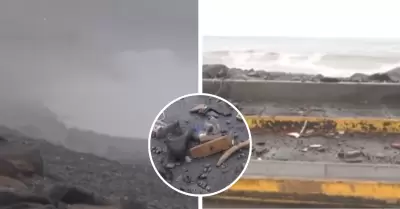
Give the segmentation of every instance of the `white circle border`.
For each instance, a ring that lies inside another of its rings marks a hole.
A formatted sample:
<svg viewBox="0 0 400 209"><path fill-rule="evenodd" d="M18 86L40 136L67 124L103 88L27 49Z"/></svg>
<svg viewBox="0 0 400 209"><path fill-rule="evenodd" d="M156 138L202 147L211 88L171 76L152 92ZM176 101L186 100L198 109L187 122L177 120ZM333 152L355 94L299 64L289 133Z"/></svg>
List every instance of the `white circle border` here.
<svg viewBox="0 0 400 209"><path fill-rule="evenodd" d="M173 100L166 105L160 111L155 118L152 124L149 132L148 141L148 152L151 164L158 177L169 187L175 191L182 194L193 197L207 197L216 195L223 192L227 190L235 184L243 175L246 170L251 159L252 137L250 129L246 121L244 116L232 103L225 99L221 97L212 94L204 93L190 93L192 94L187 94L179 97ZM241 117L247 129L250 142L249 145L249 150L247 162L246 162L242 171L236 178L233 182L220 190L212 193L204 194L193 194L182 191L176 188L166 181L159 173L157 169L153 160L151 152L151 148L152 132L154 128L156 122L163 112L169 107L176 102L180 100L189 97L193 96L206 96L215 98L221 100L232 107Z"/></svg>

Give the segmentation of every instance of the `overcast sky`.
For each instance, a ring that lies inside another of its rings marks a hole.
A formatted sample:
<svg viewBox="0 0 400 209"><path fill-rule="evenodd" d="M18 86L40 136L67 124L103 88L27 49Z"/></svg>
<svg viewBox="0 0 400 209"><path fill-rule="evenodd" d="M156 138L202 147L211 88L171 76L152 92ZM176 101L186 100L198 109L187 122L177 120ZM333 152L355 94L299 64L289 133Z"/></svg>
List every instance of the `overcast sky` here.
<svg viewBox="0 0 400 209"><path fill-rule="evenodd" d="M400 38L400 30L397 23L400 18L400 14L398 10L400 3L398 0L202 0L200 3L200 13L201 17L200 22L203 35L210 36L275 36L298 37L382 37Z"/></svg>
<svg viewBox="0 0 400 209"><path fill-rule="evenodd" d="M196 0L25 0L2 0L0 4L0 87L1 96L15 97L17 95L31 96L42 101L51 107L61 117L73 125L115 135L147 137L151 122L161 108L171 100L183 94L197 92L198 9Z"/></svg>

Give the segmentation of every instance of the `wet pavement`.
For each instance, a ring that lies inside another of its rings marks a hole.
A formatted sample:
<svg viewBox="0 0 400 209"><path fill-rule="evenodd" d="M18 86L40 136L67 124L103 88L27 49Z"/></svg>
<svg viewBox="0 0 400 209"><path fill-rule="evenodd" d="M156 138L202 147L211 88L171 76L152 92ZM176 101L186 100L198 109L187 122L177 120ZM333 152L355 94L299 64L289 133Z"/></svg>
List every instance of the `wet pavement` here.
<svg viewBox="0 0 400 209"><path fill-rule="evenodd" d="M212 193L220 190L231 184L235 180L242 171L248 159L249 150L243 149L235 153L218 168L216 164L223 153L218 153L207 157L196 159L191 159L191 161L176 162L169 157L168 150L165 143L168 140L166 136L160 139L152 139L151 143L152 157L156 167L166 175L166 179L174 187L185 192L195 194L203 194ZM166 124L171 124L178 120L183 131L187 130L191 127L203 127L208 117L204 117L197 114L189 114L190 110L198 104L204 104L224 114L216 115L212 111L211 113L215 119L215 124L218 123L222 133L234 136L235 143L243 142L249 139L249 135L245 125L242 121L236 119L237 113L225 103L214 98L210 98L203 96L193 96L178 101L165 110L165 118L160 117ZM196 145L196 142L191 142L189 146L192 147Z"/></svg>

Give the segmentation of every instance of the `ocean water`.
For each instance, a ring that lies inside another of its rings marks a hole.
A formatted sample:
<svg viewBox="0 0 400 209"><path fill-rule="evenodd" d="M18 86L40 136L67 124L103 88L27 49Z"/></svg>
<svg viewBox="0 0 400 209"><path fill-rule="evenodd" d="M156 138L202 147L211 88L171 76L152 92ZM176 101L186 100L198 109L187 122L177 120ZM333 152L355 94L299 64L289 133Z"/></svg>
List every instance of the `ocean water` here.
<svg viewBox="0 0 400 209"><path fill-rule="evenodd" d="M271 71L299 73L322 74L328 76L349 76L355 73L369 73L384 72L400 66L400 39L348 39L342 38L338 39L328 38L293 38L271 37L205 37L203 40L203 64L224 64L230 67Z"/></svg>

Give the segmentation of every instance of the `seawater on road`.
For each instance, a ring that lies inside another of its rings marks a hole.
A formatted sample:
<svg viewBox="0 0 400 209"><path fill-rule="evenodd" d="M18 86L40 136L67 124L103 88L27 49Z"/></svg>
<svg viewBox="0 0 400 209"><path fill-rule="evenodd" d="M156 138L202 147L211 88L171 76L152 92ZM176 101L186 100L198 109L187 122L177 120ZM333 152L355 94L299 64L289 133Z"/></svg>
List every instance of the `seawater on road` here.
<svg viewBox="0 0 400 209"><path fill-rule="evenodd" d="M224 188L233 182L242 171L247 160L249 154L247 150L243 150L234 154L220 167L216 167L216 163L222 154L217 154L207 157L199 159L194 159L190 162L179 163L174 165L169 169L172 173L172 180L171 184L176 188L193 194L197 194L215 192ZM237 113L226 104L213 98L202 96L192 96L176 102L166 109L164 121L169 124L179 120L183 131L190 127L203 126L206 118L193 114L189 114L189 110L199 104L205 104L220 111L232 113L230 116L218 116L217 118L220 128L223 132L234 133L236 142L241 142L249 139L249 135L244 123L236 119ZM151 146L164 151L159 154L152 153L153 161L158 168L163 167L168 163L168 151L164 143L168 139L152 139ZM208 192L198 185L200 180L206 182L210 189ZM205 173L207 169L207 178L202 180L198 179L200 175Z"/></svg>

